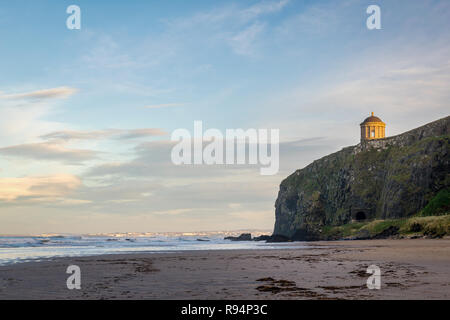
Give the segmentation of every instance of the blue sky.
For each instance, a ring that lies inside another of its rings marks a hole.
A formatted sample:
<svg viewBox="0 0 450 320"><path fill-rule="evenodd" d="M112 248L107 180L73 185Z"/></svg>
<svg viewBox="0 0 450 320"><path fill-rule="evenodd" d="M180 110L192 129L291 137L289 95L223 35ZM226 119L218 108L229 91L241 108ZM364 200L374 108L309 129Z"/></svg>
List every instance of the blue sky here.
<svg viewBox="0 0 450 320"><path fill-rule="evenodd" d="M0 6L0 160L0 233L151 231L186 231L249 228L272 228L274 220L273 206L280 181L293 171L326 154L359 142L359 124L372 110L387 123L387 135L393 135L448 115L450 54L450 4L446 1L314 1L289 0L245 1L14 1ZM194 120L202 120L207 128L278 128L281 136L281 170L277 176L261 177L258 168L235 168L217 167L175 168L170 162L170 133L177 128L192 129ZM68 30L66 8L73 3L81 7L82 30ZM373 3L381 7L382 30L368 30L366 8Z"/></svg>

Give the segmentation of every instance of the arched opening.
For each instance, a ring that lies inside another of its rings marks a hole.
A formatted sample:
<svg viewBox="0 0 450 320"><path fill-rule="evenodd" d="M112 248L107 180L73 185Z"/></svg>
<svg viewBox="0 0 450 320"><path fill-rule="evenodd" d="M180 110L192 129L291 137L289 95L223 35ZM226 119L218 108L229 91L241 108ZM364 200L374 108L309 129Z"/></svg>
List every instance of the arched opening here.
<svg viewBox="0 0 450 320"><path fill-rule="evenodd" d="M366 216L364 212L362 211L358 211L360 212L357 212L355 216L355 220L358 221L366 220Z"/></svg>

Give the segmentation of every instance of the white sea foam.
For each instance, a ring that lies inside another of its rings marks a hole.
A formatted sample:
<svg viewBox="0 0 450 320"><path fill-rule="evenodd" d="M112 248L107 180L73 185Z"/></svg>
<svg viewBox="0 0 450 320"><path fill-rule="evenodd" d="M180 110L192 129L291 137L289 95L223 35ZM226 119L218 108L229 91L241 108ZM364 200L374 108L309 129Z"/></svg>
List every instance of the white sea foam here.
<svg viewBox="0 0 450 320"><path fill-rule="evenodd" d="M248 241L238 242L224 240L225 236L236 235L244 231L237 232L208 232L162 233L119 233L88 235L54 235L24 236L0 236L0 265L57 257L98 255L120 253L145 252L166 252L192 250L256 249L283 248L283 244L267 244L263 242ZM253 237L271 232L252 231ZM305 247L299 243L296 247Z"/></svg>

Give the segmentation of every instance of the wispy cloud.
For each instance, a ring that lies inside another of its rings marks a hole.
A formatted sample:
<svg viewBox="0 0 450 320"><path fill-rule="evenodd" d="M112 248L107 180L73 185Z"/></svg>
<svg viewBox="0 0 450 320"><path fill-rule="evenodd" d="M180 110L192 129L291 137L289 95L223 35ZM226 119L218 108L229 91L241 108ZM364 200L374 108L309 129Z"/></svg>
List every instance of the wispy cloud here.
<svg viewBox="0 0 450 320"><path fill-rule="evenodd" d="M197 209L191 208L181 208L179 209L173 209L169 210L157 211L152 212L152 214L159 215L165 215L163 216L172 215L178 215L187 213L192 212Z"/></svg>
<svg viewBox="0 0 450 320"><path fill-rule="evenodd" d="M261 15L273 13L280 11L291 1L289 0L282 0L280 1L264 1L256 4L248 8L244 9L240 12L240 15L245 18L250 19L256 18Z"/></svg>
<svg viewBox="0 0 450 320"><path fill-rule="evenodd" d="M0 201L13 202L21 200L26 201L43 201L45 200L52 201L56 198L63 197L81 186L81 180L76 176L68 174L62 174L58 175L45 176L37 177L9 178L0 178Z"/></svg>
<svg viewBox="0 0 450 320"><path fill-rule="evenodd" d="M133 67L137 65L136 61L128 54L121 51L119 45L111 36L107 35L103 35L98 37L96 45L92 50L82 57L82 62L93 68L128 68Z"/></svg>
<svg viewBox="0 0 450 320"><path fill-rule="evenodd" d="M14 94L0 95L0 99L17 100L39 100L39 101L51 99L58 99L67 98L76 93L78 90L74 88L66 87L57 87L59 88L54 88L22 93Z"/></svg>
<svg viewBox="0 0 450 320"><path fill-rule="evenodd" d="M297 96L298 101L308 102L307 108L314 110L360 110L363 106L367 111L374 110L397 117L401 114L403 118L406 113L437 111L448 111L450 79L450 63L448 59L450 52L450 46L431 53L421 53L422 49L418 49L406 56L401 51L397 54L392 54L389 58L367 57L367 61L362 61L357 68L348 65L346 76L335 81L331 81L319 92L313 93L314 97L310 96L303 91L302 96Z"/></svg>
<svg viewBox="0 0 450 320"><path fill-rule="evenodd" d="M250 6L245 7L241 5L231 4L219 7L216 7L208 11L202 11L188 18L184 18L169 22L170 25L176 25L177 27L188 28L200 24L209 24L213 27L218 25L222 25L227 22L236 21L242 24L248 23L262 17L263 15L272 14L280 11L291 1L287 0L282 0L278 1L262 1Z"/></svg>
<svg viewBox="0 0 450 320"><path fill-rule="evenodd" d="M143 129L138 129L126 130L117 136L118 139L132 139L146 137L160 136L164 136L168 134L167 133L160 129L154 128L145 128Z"/></svg>
<svg viewBox="0 0 450 320"><path fill-rule="evenodd" d="M281 11L291 2L287 0L281 0L279 1L262 1L250 6L229 4L206 11L199 12L191 16L167 21L167 25L170 35L183 34L196 35L187 37L202 42L202 46L210 46L214 44L213 50L224 45L232 49L232 52L239 55L245 55L252 56L255 50L254 46L259 38L265 33L267 17ZM193 43L183 43L187 47Z"/></svg>
<svg viewBox="0 0 450 320"><path fill-rule="evenodd" d="M45 140L62 140L66 141L73 140L90 140L105 139L111 137L111 136L120 134L122 130L109 129L111 130L104 130L84 131L68 130L58 131L52 132L39 137Z"/></svg>
<svg viewBox="0 0 450 320"><path fill-rule="evenodd" d="M80 165L87 161L97 159L100 152L94 150L70 148L68 144L73 141L86 141L106 139L119 140L127 140L151 137L164 136L168 134L162 130L155 128L142 128L140 129L131 129L127 130L117 129L112 129L89 131L85 131L65 130L52 132L39 137L47 141L42 142L21 144L0 148L0 154L9 157L38 160L57 161L70 165Z"/></svg>
<svg viewBox="0 0 450 320"><path fill-rule="evenodd" d="M96 151L81 149L73 149L67 148L64 144L56 142L46 142L42 143L36 143L24 144L0 148L0 154L5 156L21 158L25 159L42 160L60 161L67 164L74 165L79 165L86 161L96 159L98 154Z"/></svg>
<svg viewBox="0 0 450 320"><path fill-rule="evenodd" d="M265 28L264 24L257 22L233 36L230 38L229 42L235 53L241 55L254 55L255 51L254 49L255 43L258 38L263 32Z"/></svg>
<svg viewBox="0 0 450 320"><path fill-rule="evenodd" d="M185 104L181 103L169 103L167 104L163 104L149 105L144 107L144 108L151 109L163 108L172 107L182 106Z"/></svg>
<svg viewBox="0 0 450 320"><path fill-rule="evenodd" d="M68 130L52 132L41 136L42 139L49 140L62 140L66 141L73 140L87 140L112 139L121 139L119 140L142 138L146 137L163 136L168 134L161 129L157 128L141 128L139 129L130 129L126 130L120 129L111 129L88 131L84 131Z"/></svg>

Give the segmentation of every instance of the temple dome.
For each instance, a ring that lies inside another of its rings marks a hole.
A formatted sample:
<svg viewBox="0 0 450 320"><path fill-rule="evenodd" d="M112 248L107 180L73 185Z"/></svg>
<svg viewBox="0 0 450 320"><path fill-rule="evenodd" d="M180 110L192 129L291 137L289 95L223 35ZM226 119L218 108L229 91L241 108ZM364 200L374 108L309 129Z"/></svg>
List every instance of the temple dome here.
<svg viewBox="0 0 450 320"><path fill-rule="evenodd" d="M380 123L384 123L383 122L379 117L375 116L374 115L372 111L372 115L364 120L362 124L378 122Z"/></svg>

